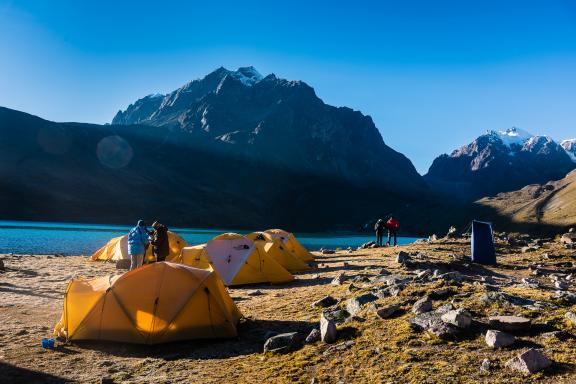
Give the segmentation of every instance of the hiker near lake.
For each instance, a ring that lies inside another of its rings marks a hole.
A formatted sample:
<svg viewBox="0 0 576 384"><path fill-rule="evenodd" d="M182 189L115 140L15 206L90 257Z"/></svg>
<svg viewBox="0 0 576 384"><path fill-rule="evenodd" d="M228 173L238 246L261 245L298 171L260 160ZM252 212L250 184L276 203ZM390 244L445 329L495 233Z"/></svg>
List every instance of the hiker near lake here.
<svg viewBox="0 0 576 384"><path fill-rule="evenodd" d="M150 234L150 242L153 248L152 247L153 254L157 262L160 261L164 261L169 254L169 246L168 229L165 225L155 221L152 225L153 230Z"/></svg>
<svg viewBox="0 0 576 384"><path fill-rule="evenodd" d="M381 218L376 221L374 228L376 235L376 243L378 246L382 246L383 232L384 234L385 224L384 222Z"/></svg>
<svg viewBox="0 0 576 384"><path fill-rule="evenodd" d="M399 222L392 216L390 216L386 223L386 227L388 230L388 236L387 245L390 246L391 244L391 238L393 235L394 242L394 246L398 245L397 244L397 231L399 227Z"/></svg>
<svg viewBox="0 0 576 384"><path fill-rule="evenodd" d="M141 266L142 266L146 249L148 245L148 231L145 223L143 220L139 220L137 226L133 228L129 231L128 238L128 252L131 261L130 270L133 270Z"/></svg>

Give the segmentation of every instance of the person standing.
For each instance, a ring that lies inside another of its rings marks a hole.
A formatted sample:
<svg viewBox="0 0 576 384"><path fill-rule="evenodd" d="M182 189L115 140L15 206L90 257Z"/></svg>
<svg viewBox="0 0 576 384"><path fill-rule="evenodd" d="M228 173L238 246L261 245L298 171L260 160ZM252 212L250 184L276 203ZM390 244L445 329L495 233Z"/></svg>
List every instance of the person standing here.
<svg viewBox="0 0 576 384"><path fill-rule="evenodd" d="M376 243L378 246L382 246L383 236L383 234L385 226L384 222L380 217L375 224L374 228L376 235Z"/></svg>
<svg viewBox="0 0 576 384"><path fill-rule="evenodd" d="M397 244L397 231L399 227L399 222L392 216L390 216L386 223L386 227L388 230L388 238L387 245L390 246L391 244L391 238L393 235L394 241L394 246L398 245Z"/></svg>
<svg viewBox="0 0 576 384"><path fill-rule="evenodd" d="M139 220L136 227L132 228L129 232L128 237L128 253L130 256L131 261L130 270L134 270L142 265L146 248L148 244L148 232L144 220Z"/></svg>
<svg viewBox="0 0 576 384"><path fill-rule="evenodd" d="M155 257L156 261L165 261L167 256L169 255L169 247L168 228L164 225L156 221L152 225L153 231L150 238L150 241L153 247L153 253Z"/></svg>

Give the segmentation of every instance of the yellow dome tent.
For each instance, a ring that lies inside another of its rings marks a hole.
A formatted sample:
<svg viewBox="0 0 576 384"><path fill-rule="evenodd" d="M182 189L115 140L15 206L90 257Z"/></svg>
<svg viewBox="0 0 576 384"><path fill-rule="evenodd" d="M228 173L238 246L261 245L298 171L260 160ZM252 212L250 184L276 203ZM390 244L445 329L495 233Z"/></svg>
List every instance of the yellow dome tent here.
<svg viewBox="0 0 576 384"><path fill-rule="evenodd" d="M121 236L111 239L108 243L94 253L90 258L93 261L115 261L125 259L129 259L127 248L127 241L128 235ZM168 231L169 249L170 252L165 261L175 261L179 256L182 248L186 247L188 244L182 237L175 233ZM152 246L148 246L145 257L146 262L155 261L152 251Z"/></svg>
<svg viewBox="0 0 576 384"><path fill-rule="evenodd" d="M241 315L218 276L212 271L193 268L185 265L167 262L159 262L142 267L118 276L107 276L87 280L81 279L71 280L65 292L63 314L54 331L55 336L61 336L69 340L104 340L144 344L156 344L179 340L236 337L238 333L236 327Z"/></svg>
<svg viewBox="0 0 576 384"><path fill-rule="evenodd" d="M260 251L254 242L242 235L233 233L225 233L214 238L205 245L183 248L179 262L198 268L210 268L217 272L227 286L261 283L285 283L294 280L294 276L278 263L264 252Z"/></svg>
<svg viewBox="0 0 576 384"><path fill-rule="evenodd" d="M268 233L264 232L253 232L245 236L254 241L260 252L264 252L290 272L298 272L310 270L312 268L302 260L292 253L286 250L284 246L279 239L276 239Z"/></svg>
<svg viewBox="0 0 576 384"><path fill-rule="evenodd" d="M314 260L314 256L303 246L300 243L293 234L281 229L270 229L265 231L266 232L273 236L272 237L280 240L287 250L296 255L297 257L306 262Z"/></svg>

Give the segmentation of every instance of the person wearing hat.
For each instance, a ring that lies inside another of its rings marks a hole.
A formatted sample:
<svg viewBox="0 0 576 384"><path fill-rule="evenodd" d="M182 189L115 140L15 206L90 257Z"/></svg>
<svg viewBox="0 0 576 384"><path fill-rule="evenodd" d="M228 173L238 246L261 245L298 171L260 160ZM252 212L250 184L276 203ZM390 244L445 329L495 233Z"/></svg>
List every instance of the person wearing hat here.
<svg viewBox="0 0 576 384"><path fill-rule="evenodd" d="M169 247L168 228L164 225L156 221L152 225L153 230L150 236L150 242L153 247L153 253L155 257L156 261L164 261L169 254Z"/></svg>
<svg viewBox="0 0 576 384"><path fill-rule="evenodd" d="M128 237L128 253L130 257L131 261L130 270L134 270L142 265L146 248L148 244L148 232L144 220L139 220L136 227L132 228L129 232Z"/></svg>
<svg viewBox="0 0 576 384"><path fill-rule="evenodd" d="M383 239L383 235L385 227L384 221L380 218L381 219L378 219L374 227L374 228L376 235L376 243L378 246L382 246Z"/></svg>

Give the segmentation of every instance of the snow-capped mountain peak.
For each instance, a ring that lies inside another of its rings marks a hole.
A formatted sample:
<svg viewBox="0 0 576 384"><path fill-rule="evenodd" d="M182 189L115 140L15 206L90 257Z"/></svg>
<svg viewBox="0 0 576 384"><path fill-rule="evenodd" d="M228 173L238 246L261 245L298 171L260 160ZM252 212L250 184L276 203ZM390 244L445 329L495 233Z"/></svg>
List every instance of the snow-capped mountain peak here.
<svg viewBox="0 0 576 384"><path fill-rule="evenodd" d="M508 148L514 145L522 146L523 144L534 136L528 132L519 128L515 127L511 127L503 131L490 131L487 133L496 137L502 141Z"/></svg>
<svg viewBox="0 0 576 384"><path fill-rule="evenodd" d="M570 157L574 163L575 161L576 163L576 138L571 139L563 140L560 145L562 146L562 147Z"/></svg>
<svg viewBox="0 0 576 384"><path fill-rule="evenodd" d="M263 79L263 76L252 66L247 67L241 67L236 71L231 73L231 76L240 81L247 86L251 86Z"/></svg>

